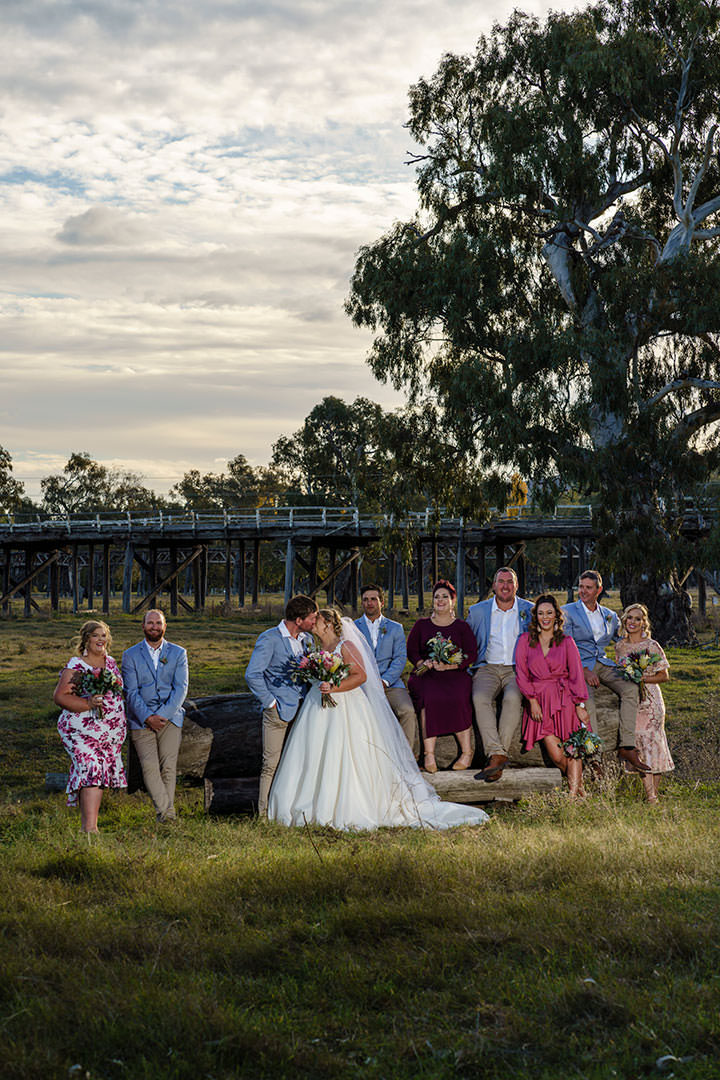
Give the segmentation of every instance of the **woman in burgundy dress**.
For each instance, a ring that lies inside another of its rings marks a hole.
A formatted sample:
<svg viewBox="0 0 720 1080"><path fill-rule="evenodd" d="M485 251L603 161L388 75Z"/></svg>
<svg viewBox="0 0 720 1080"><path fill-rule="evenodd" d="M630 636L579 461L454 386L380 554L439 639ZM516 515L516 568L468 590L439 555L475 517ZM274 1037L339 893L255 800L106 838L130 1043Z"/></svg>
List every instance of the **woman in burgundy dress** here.
<svg viewBox="0 0 720 1080"><path fill-rule="evenodd" d="M456 770L469 768L472 756L471 735L472 716L471 679L468 669L475 661L477 654L477 642L473 632L464 620L457 618L455 611L456 589L447 580L440 580L433 586L433 609L430 617L419 619L410 631L407 644L408 657L415 669L408 682L408 688L420 718L424 747L424 769L432 773L437 771L435 756L436 737L440 735L455 734L460 745L461 754L453 766ZM439 634L450 642L464 655L458 662L448 663L430 659L430 641Z"/></svg>
<svg viewBox="0 0 720 1080"><path fill-rule="evenodd" d="M563 634L563 616L554 597L549 594L538 597L532 609L530 629L518 638L515 657L517 685L526 700L523 714L522 733L527 749L531 749L536 742L542 741L552 761L567 777L571 797L584 796L582 781L582 760L566 757L562 743L583 724L590 731L591 727L585 703L589 695L577 646L572 638Z"/></svg>

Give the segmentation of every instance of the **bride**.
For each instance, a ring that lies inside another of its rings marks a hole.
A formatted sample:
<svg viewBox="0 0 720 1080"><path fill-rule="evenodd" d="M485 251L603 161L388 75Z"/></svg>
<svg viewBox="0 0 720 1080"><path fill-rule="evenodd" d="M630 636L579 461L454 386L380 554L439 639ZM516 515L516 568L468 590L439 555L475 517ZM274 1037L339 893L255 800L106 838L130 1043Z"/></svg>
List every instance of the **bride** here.
<svg viewBox="0 0 720 1080"><path fill-rule="evenodd" d="M340 617L333 608L320 610L314 631L324 649L341 656L350 671L337 688L327 683L313 685L289 734L269 795L268 818L285 824L299 826L312 822L340 829L373 829L383 826L420 826L441 829L464 824L482 824L489 818L481 809L444 802L423 778L404 735L387 702L375 660L366 641L350 619ZM337 706L322 708L321 695L331 691Z"/></svg>

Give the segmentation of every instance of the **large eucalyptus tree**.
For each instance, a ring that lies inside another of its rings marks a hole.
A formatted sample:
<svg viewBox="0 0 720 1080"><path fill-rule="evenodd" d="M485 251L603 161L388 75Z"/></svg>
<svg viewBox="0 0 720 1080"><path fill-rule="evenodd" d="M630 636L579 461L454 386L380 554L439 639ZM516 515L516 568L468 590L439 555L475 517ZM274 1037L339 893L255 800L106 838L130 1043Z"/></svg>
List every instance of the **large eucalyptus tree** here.
<svg viewBox="0 0 720 1080"><path fill-rule="evenodd" d="M623 597L648 600L666 640L692 637L678 571L688 557L680 540L684 498L718 465L720 404L720 167L717 132L720 109L720 7L717 0L607 0L571 14L551 13L544 22L518 12L479 41L474 56L445 55L435 75L411 87L409 129L417 143L418 214L359 253L347 309L354 321L377 332L369 361L377 377L438 402L454 438L484 461L493 492L518 468L531 483L535 499L553 500L567 486L595 495L602 562L622 575Z"/></svg>

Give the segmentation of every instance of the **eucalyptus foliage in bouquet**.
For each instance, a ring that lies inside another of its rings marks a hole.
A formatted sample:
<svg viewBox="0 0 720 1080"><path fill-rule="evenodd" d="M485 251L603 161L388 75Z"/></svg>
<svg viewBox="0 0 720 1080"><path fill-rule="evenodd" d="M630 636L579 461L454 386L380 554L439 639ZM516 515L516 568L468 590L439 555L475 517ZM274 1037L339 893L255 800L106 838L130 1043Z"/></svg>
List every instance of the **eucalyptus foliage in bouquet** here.
<svg viewBox="0 0 720 1080"><path fill-rule="evenodd" d="M646 648L637 652L633 652L617 660L617 666L625 679L635 682L639 687L641 702L646 698L646 689L642 681L644 674L651 665L661 660L661 656L657 653L652 653Z"/></svg>
<svg viewBox="0 0 720 1080"><path fill-rule="evenodd" d="M71 683L74 692L77 696L91 698L96 695L104 696L108 693L118 697L122 692L122 684L119 678L108 670L101 668L94 668L83 670L78 670L74 673ZM101 705L97 709L99 717L103 718L103 709ZM94 708L89 711L95 712Z"/></svg>
<svg viewBox="0 0 720 1080"><path fill-rule="evenodd" d="M567 757L586 761L599 752L602 746L602 741L599 736L590 731L582 722L580 727L575 731L563 742L563 748Z"/></svg>
<svg viewBox="0 0 720 1080"><path fill-rule="evenodd" d="M438 631L428 642L428 659L434 661L446 664L458 665L466 658L466 654L451 640L445 637ZM417 666L414 671L414 675L424 675L429 669L425 666Z"/></svg>
<svg viewBox="0 0 720 1080"><path fill-rule="evenodd" d="M307 652L298 661L293 661L292 681L310 684L328 682L337 687L349 673L351 668L338 655L321 649L315 649ZM330 694L322 694L322 707L335 707L337 703Z"/></svg>

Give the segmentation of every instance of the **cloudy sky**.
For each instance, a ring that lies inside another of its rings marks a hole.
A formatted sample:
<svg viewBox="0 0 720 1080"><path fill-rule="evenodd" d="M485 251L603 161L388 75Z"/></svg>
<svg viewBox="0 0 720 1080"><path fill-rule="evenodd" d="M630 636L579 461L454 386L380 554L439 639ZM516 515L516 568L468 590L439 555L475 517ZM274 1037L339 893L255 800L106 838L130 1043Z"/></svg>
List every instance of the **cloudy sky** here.
<svg viewBox="0 0 720 1080"><path fill-rule="evenodd" d="M501 0L226 0L1 0L3 60L0 70L0 437L29 493L37 496L40 477L62 467L72 450L85 450L101 461L143 472L149 485L162 492L189 467L216 470L238 452L256 464L267 463L275 439L296 429L313 406L330 392L351 400L360 393L391 407L400 399L372 378L364 360L370 337L352 327L342 310L356 251L413 209L413 169L407 166L407 88L421 75L431 75L444 51L471 52L478 35L516 6ZM541 12L545 0L518 5Z"/></svg>

